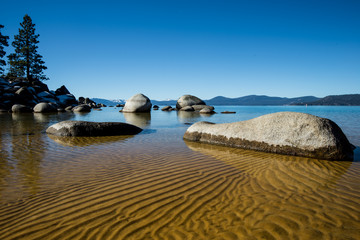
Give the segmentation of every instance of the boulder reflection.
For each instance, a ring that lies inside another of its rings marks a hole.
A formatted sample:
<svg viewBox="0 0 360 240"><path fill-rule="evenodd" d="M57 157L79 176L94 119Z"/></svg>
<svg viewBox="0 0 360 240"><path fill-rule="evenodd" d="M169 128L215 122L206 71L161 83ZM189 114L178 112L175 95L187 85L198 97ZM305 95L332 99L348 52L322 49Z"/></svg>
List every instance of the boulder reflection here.
<svg viewBox="0 0 360 240"><path fill-rule="evenodd" d="M107 144L109 143L123 141L130 138L134 137L133 135L111 136L90 137L61 137L53 135L48 134L48 137L57 143L58 143L64 146L69 146L74 147L74 146L78 147L82 147L92 145L96 145Z"/></svg>
<svg viewBox="0 0 360 240"><path fill-rule="evenodd" d="M147 127L150 125L151 121L151 115L149 112L145 113L131 113L123 112L124 117L127 123L132 124L138 127L143 128Z"/></svg>

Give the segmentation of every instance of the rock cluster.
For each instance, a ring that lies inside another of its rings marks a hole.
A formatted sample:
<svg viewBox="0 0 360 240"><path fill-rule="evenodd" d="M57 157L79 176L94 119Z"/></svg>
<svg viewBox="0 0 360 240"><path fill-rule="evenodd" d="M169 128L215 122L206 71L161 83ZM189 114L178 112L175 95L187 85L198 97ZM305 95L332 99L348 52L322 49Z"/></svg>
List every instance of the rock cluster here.
<svg viewBox="0 0 360 240"><path fill-rule="evenodd" d="M195 141L261 151L315 158L333 160L353 160L353 145L351 145L339 126L330 120L312 115L303 113L291 112L280 112L278 113L269 114L253 119L240 122L220 124L215 124L207 122L198 122L188 128L184 136L185 140Z"/></svg>
<svg viewBox="0 0 360 240"><path fill-rule="evenodd" d="M50 91L47 85L39 81L34 81L31 83L20 78L13 81L8 81L0 77L0 108L3 111L24 112L32 112L34 107L40 103L42 104L36 107L36 112L40 112L40 109L44 109L44 111L57 111L58 108L64 108L68 106L74 106L78 104L78 102L74 96L69 92L65 86L62 86L55 91Z"/></svg>
<svg viewBox="0 0 360 240"><path fill-rule="evenodd" d="M210 114L214 113L214 108L215 107L206 105L204 101L197 97L192 95L182 95L178 100L176 105L176 109L182 111L200 111L200 113L206 114Z"/></svg>

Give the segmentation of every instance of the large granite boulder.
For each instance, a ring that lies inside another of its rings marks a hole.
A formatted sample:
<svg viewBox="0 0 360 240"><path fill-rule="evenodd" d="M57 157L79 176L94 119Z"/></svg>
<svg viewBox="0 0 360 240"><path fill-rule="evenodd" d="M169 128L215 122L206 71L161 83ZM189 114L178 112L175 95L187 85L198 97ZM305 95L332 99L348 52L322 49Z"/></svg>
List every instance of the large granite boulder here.
<svg viewBox="0 0 360 240"><path fill-rule="evenodd" d="M133 135L138 133L142 131L142 129L133 125L125 123L117 122L98 122L76 121L63 121L50 126L46 131L49 134L60 136L104 136L127 135Z"/></svg>
<svg viewBox="0 0 360 240"><path fill-rule="evenodd" d="M38 103L33 109L34 112L37 113L42 113L53 112L57 112L57 108L56 105L51 104L43 102L42 103Z"/></svg>
<svg viewBox="0 0 360 240"><path fill-rule="evenodd" d="M197 97L192 95L182 95L178 100L176 106L177 109L180 109L187 106L200 105L206 105L204 101L203 101Z"/></svg>
<svg viewBox="0 0 360 240"><path fill-rule="evenodd" d="M195 141L209 143L254 150L284 154L332 160L353 160L353 147L337 124L328 119L318 117L310 114L291 112L280 112L278 113L269 114L253 119L240 122L220 124L215 124L207 122L198 122L188 128L184 136L185 140Z"/></svg>
<svg viewBox="0 0 360 240"><path fill-rule="evenodd" d="M139 93L133 96L128 100L126 102L124 107L122 111L125 112L150 112L152 105L150 99L144 95Z"/></svg>

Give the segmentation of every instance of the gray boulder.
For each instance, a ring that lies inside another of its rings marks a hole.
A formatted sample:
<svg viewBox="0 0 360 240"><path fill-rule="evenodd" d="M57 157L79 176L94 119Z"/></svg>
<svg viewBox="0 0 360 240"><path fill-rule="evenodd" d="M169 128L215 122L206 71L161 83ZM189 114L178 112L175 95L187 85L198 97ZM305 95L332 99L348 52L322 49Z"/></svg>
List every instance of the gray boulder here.
<svg viewBox="0 0 360 240"><path fill-rule="evenodd" d="M133 96L128 100L127 100L124 107L122 111L125 112L150 112L152 106L151 102L149 98L142 94L137 94Z"/></svg>
<svg viewBox="0 0 360 240"><path fill-rule="evenodd" d="M127 135L133 135L138 133L142 131L142 129L133 125L125 123L117 122L98 122L76 121L63 121L50 126L46 131L47 133L58 136L104 136Z"/></svg>
<svg viewBox="0 0 360 240"><path fill-rule="evenodd" d="M37 113L55 112L57 112L57 108L53 105L48 103L42 102L43 103L38 103L33 109L34 112Z"/></svg>
<svg viewBox="0 0 360 240"><path fill-rule="evenodd" d="M32 112L32 109L24 105L20 104L14 104L11 109L12 112L15 113L19 113Z"/></svg>
<svg viewBox="0 0 360 240"><path fill-rule="evenodd" d="M207 122L199 122L194 124L188 128L184 136L185 140L195 141L261 151L315 158L333 160L353 160L353 147L348 140L338 125L330 120L312 115L303 113L289 112L280 112L278 113L269 114L253 119L240 122L220 124L215 124Z"/></svg>
<svg viewBox="0 0 360 240"><path fill-rule="evenodd" d="M176 106L177 109L180 109L186 106L201 105L206 105L204 101L203 101L197 97L192 95L182 95L178 100Z"/></svg>
<svg viewBox="0 0 360 240"><path fill-rule="evenodd" d="M86 104L82 104L77 106L76 106L73 108L72 109L73 112L89 112L91 111L91 107Z"/></svg>

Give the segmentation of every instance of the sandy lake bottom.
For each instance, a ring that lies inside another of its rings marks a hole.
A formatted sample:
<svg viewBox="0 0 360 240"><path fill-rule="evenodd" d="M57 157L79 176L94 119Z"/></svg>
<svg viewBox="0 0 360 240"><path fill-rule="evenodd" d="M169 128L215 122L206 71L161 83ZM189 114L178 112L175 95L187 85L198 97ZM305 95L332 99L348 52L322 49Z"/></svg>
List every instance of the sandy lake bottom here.
<svg viewBox="0 0 360 240"><path fill-rule="evenodd" d="M0 240L13 239L360 239L360 166L358 148L354 162L329 161L256 152L184 141L182 137L189 123L200 118L176 118L176 113L152 113L151 117L138 115L124 116L117 111L104 110L104 112L81 116L53 115L1 115L0 164ZM120 119L141 126L145 129L141 134L133 136L63 138L49 136L43 131L52 123L67 119L101 119L100 114L107 114L109 122L121 114ZM359 146L360 134L352 131L346 132L352 142ZM343 123L358 122L345 115Z"/></svg>

